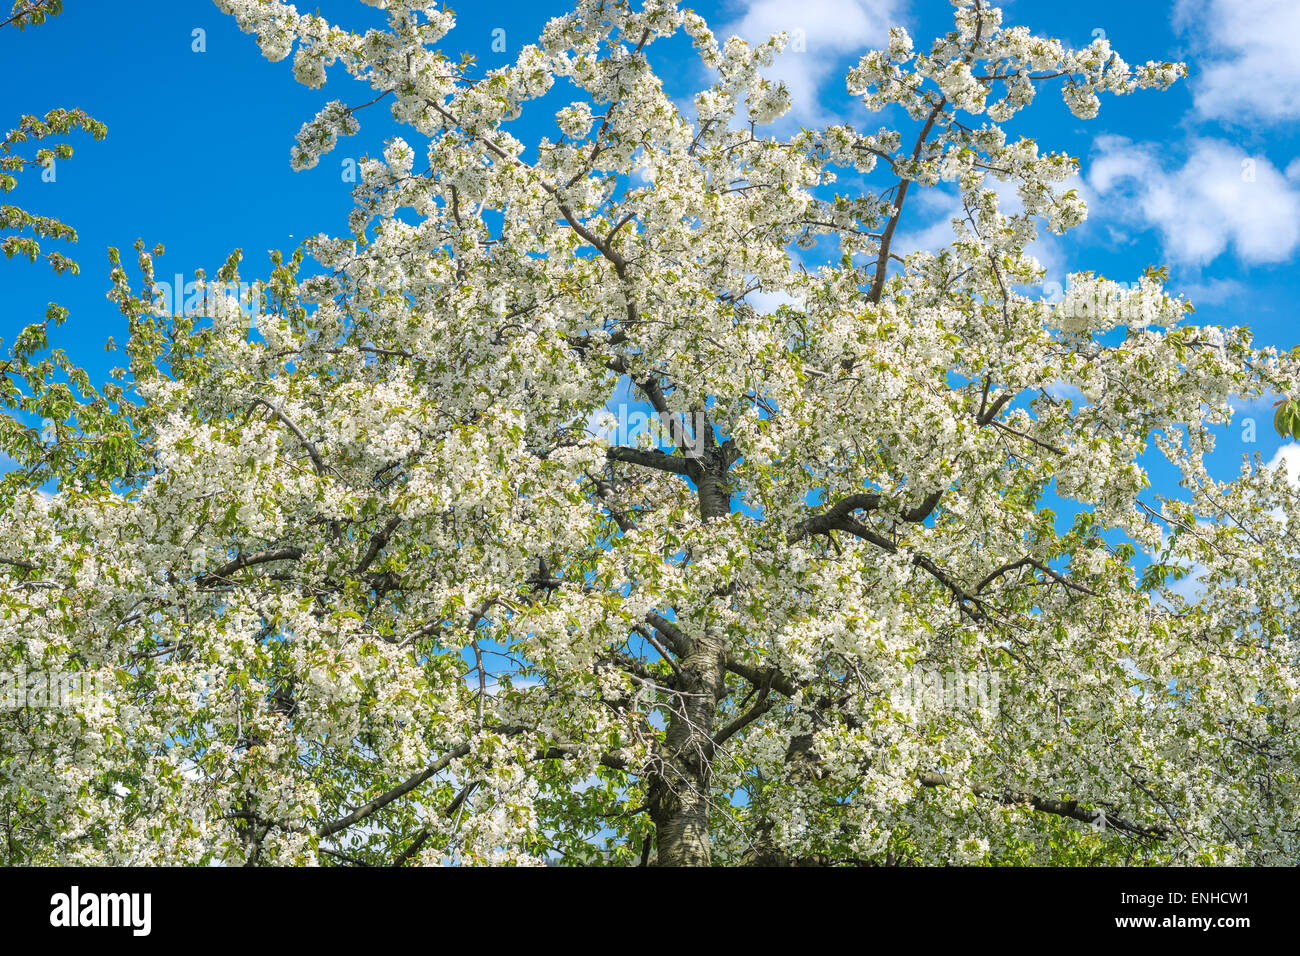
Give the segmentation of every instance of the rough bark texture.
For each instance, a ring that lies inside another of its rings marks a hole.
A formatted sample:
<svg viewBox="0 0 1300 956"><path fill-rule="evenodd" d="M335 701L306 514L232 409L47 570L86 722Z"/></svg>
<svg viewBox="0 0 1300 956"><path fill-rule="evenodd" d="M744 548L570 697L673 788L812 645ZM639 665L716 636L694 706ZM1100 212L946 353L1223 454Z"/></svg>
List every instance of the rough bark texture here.
<svg viewBox="0 0 1300 956"><path fill-rule="evenodd" d="M681 663L680 692L667 728L662 765L658 767L649 788L649 811L656 828L659 866L707 866L711 863L709 832L709 794L713 748L712 738L715 709L723 688L724 675L722 653L717 643L707 638L694 640L692 651Z"/></svg>
<svg viewBox="0 0 1300 956"><path fill-rule="evenodd" d="M681 658L677 701L669 719L661 764L656 767L649 787L649 812L656 828L659 866L710 866L709 803L713 753L714 718L719 700L725 695L725 666L721 644L708 634L691 637L688 652ZM711 448L693 474L698 492L701 516L705 521L728 516L731 510L726 473L733 459L729 447Z"/></svg>

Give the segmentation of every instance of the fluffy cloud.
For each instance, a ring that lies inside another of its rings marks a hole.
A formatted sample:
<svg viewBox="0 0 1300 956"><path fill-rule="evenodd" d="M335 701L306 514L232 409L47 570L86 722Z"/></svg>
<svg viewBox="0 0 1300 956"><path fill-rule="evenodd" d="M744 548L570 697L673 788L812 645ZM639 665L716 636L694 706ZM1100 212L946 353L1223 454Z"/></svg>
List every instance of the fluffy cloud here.
<svg viewBox="0 0 1300 956"><path fill-rule="evenodd" d="M1300 486L1300 444L1292 442L1280 447L1267 464L1269 469L1280 468L1286 471L1289 483L1294 486Z"/></svg>
<svg viewBox="0 0 1300 956"><path fill-rule="evenodd" d="M759 314L771 314L777 311L781 306L786 305L802 308L803 304L802 300L783 291L769 292L751 292L744 298Z"/></svg>
<svg viewBox="0 0 1300 956"><path fill-rule="evenodd" d="M1136 144L1125 138L1106 135L1095 140L1096 153L1088 171L1088 185L1103 201L1103 210L1132 225L1152 224L1160 231L1165 254L1174 262L1203 266L1223 253L1231 245L1238 258L1249 264L1287 261L1300 241L1300 191L1264 157L1250 157L1229 144L1209 139L1190 140L1188 157L1181 168L1166 166L1165 147L1152 143Z"/></svg>
<svg viewBox="0 0 1300 956"><path fill-rule="evenodd" d="M1211 278L1203 282L1179 283L1176 290L1184 295L1197 307L1220 305L1247 294L1249 288L1241 282L1233 279L1219 278Z"/></svg>
<svg viewBox="0 0 1300 956"><path fill-rule="evenodd" d="M843 94L843 72L861 53L888 45L888 28L901 22L906 0L765 0L751 0L738 5L738 18L715 30L720 39L736 34L751 42L759 42L780 31L788 33L791 38L786 50L765 73L770 79L783 81L790 93L792 107L789 117L808 126L832 121L819 101L823 85L832 78L840 81L837 93Z"/></svg>
<svg viewBox="0 0 1300 956"><path fill-rule="evenodd" d="M1196 111L1201 117L1240 122L1252 120L1279 122L1300 118L1300 4L1294 0L1178 0L1174 22L1193 42L1199 55L1192 58L1192 80Z"/></svg>

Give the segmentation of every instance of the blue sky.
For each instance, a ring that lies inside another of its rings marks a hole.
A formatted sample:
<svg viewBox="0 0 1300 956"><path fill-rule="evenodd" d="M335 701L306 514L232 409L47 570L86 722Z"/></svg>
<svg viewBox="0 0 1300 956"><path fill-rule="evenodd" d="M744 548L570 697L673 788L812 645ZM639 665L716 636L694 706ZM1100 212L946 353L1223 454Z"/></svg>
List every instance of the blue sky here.
<svg viewBox="0 0 1300 956"><path fill-rule="evenodd" d="M55 342L101 381L115 361L102 350L108 336L125 337L124 321L107 299L107 245L128 250L137 237L167 246L159 278L217 268L235 246L245 249L245 277L259 275L267 249L291 250L305 235L345 232L350 188L341 175L343 160L378 153L385 138L399 131L376 109L362 113L362 131L308 172L292 173L288 155L295 131L329 98L357 104L371 98L339 70L323 92L295 84L287 62L272 64L207 0L143 0L127 5L72 0L63 16L36 30L0 30L0 53L7 67L0 127L58 106L81 107L109 126L105 142L75 137L76 157L58 165L55 183L27 174L9 200L33 212L59 217L78 228L81 275L56 277L40 264L0 260L0 337L8 341L55 300L72 311ZM1081 188L1090 201L1090 221L1063 239L1044 241L1035 249L1057 283L1070 271L1093 269L1119 281L1134 280L1149 263L1170 266L1172 290L1185 292L1199 307L1192 321L1249 325L1259 343L1290 347L1300 342L1292 305L1300 243L1300 156L1295 128L1300 115L1300 5L1292 0L1110 0L1084 5L1045 0L1004 3L1005 19L1081 47L1102 30L1128 61L1182 59L1190 65L1190 77L1169 92L1105 98L1098 120L1078 122L1048 90L1009 128L1083 160ZM796 122L845 122L873 130L882 123L844 93L843 73L865 49L882 44L890 23L903 23L921 47L949 27L951 6L944 0L731 0L694 4L720 34L735 32L754 40L778 29L802 33L804 51L787 53L773 69L793 90ZM559 0L451 4L460 23L443 44L448 53L471 52L485 68L503 65L567 6ZM1258 442L1245 442L1239 423L1224 433L1216 459L1220 478L1235 474L1244 451L1272 458L1281 443L1271 429L1269 403L1255 407ZM922 193L907 212L900 241L913 248L942 242L947 218L943 193ZM683 42L655 54L674 95L684 100L706 80ZM320 0L321 13L345 25L363 27L383 16L354 0ZM504 30L505 53L492 50L496 30ZM1153 466L1156 492L1168 476Z"/></svg>

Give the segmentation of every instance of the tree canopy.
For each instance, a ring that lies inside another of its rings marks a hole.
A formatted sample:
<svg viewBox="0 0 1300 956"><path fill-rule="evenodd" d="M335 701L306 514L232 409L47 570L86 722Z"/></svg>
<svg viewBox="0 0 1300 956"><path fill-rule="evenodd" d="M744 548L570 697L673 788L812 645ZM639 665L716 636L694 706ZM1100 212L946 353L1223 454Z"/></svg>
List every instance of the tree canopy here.
<svg viewBox="0 0 1300 956"><path fill-rule="evenodd" d="M28 330L7 356L0 450L17 462L0 489L0 670L93 677L76 705L0 711L0 808L8 860L108 863L399 863L606 862L615 864L1280 863L1297 860L1297 493L1284 472L1247 461L1234 481L1212 478L1204 461L1236 398L1299 394L1300 362L1234 329L1195 324L1159 268L1122 284L1081 270L1060 302L1033 294L1045 271L1027 249L1042 228L1059 234L1085 219L1075 160L1001 126L1048 89L1081 121L1096 116L1103 94L1152 96L1184 74L1181 63L1126 63L1103 36L1081 50L1009 25L983 0L957 0L952 31L919 51L902 28L847 73L847 93L899 127L780 130L790 94L762 74L787 37L755 45L715 36L702 18L668 0L582 0L501 70L442 53L454 17L435 4L388 0L386 29L354 33L274 0L218 0L218 6L313 89L335 65L368 88L352 107L335 98L301 129L291 160L308 168L377 109L410 127L363 168L345 233L313 238L242 293L238 252L178 311L155 294L154 256L141 242L131 269L114 256L112 297L129 325L125 368L105 387L44 356L44 325ZM961 195L952 243L901 256L894 240L917 192L944 185ZM688 105L673 100L654 66L654 47L684 33L715 81ZM510 124L535 110L554 111L554 135L525 144ZM1180 470L1181 498L1151 493L1147 455ZM660 425L611 440L610 415L646 408ZM57 422L56 436L17 424L23 414Z"/></svg>

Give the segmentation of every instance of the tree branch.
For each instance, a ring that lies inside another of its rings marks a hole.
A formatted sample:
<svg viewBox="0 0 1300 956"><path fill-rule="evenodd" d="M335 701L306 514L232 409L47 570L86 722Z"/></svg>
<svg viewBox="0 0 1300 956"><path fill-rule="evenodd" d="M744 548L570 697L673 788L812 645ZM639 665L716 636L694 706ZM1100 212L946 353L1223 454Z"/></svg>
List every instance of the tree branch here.
<svg viewBox="0 0 1300 956"><path fill-rule="evenodd" d="M1090 824L1101 822L1106 826L1144 837L1165 841L1168 835L1168 828L1162 825L1146 825L1133 822L1123 817L1109 814L1100 809L1087 809L1079 805L1078 801L1047 798L1014 790L992 791L973 785L969 790L977 796L994 800L1005 805L1028 805L1037 811L1051 814ZM957 787L944 773L922 773L919 778L921 785L928 788L945 787Z"/></svg>
<svg viewBox="0 0 1300 956"><path fill-rule="evenodd" d="M893 205L893 213L882 234L875 275L866 300L873 303L879 302L888 267L892 240L901 216L902 207L911 181L904 176L899 182ZM938 116L946 105L946 97L942 97L934 107L916 141L911 157L912 161L916 162Z"/></svg>
<svg viewBox="0 0 1300 956"><path fill-rule="evenodd" d="M999 577L1023 567L1032 567L1068 588L1093 597L1099 596L1095 591L1071 581L1067 578L1030 556L1026 556L1016 561L1008 563L996 569L983 579L975 589L976 593L983 591L986 587Z"/></svg>
<svg viewBox="0 0 1300 956"><path fill-rule="evenodd" d="M641 449L624 446L612 446L606 450L607 460L633 464L683 476L689 476L689 459L667 454L657 449Z"/></svg>
<svg viewBox="0 0 1300 956"><path fill-rule="evenodd" d="M308 439L301 429L278 408L266 400L259 397L250 404L249 413L258 405L263 406L272 412L273 416L290 430L300 442L309 455L318 474L326 473L326 467L314 443Z"/></svg>
<svg viewBox="0 0 1300 956"><path fill-rule="evenodd" d="M281 549L251 554L242 554L228 563L199 577L197 583L199 587L206 587L228 577L230 575L246 568L276 561L300 559L304 553L302 549L297 547L286 547Z"/></svg>

